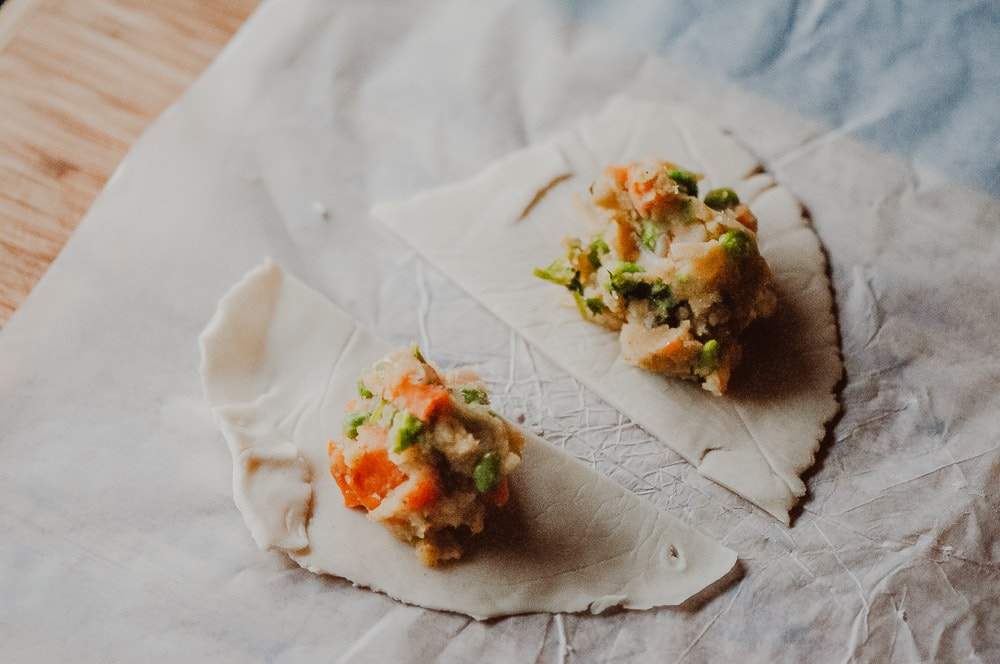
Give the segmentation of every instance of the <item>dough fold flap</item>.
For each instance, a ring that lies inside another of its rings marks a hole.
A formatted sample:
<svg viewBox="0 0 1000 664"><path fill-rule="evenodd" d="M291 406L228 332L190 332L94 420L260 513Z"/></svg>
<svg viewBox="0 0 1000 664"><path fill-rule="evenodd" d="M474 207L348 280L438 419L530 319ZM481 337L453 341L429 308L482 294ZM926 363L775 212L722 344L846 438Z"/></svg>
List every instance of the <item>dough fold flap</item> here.
<svg viewBox="0 0 1000 664"><path fill-rule="evenodd" d="M465 181L422 194L402 203L376 205L372 215L574 377L697 467L699 472L789 524L789 511L806 490L799 476L811 466L829 420L838 410L834 390L842 372L825 257L798 201L760 170L757 160L730 136L685 107L618 99L598 115L545 142L513 154ZM706 175L699 185L702 193L716 187L732 187L760 219L759 247L772 269L779 301L776 315L749 328L743 361L725 397L715 397L691 383L663 377L629 365L619 357L617 334L582 320L574 306L555 307L559 293L532 273L550 263L564 236L586 236L590 232L579 202L605 165L643 159L665 159ZM535 201L526 212L521 204L526 199ZM489 191L510 198L505 204Z"/></svg>
<svg viewBox="0 0 1000 664"><path fill-rule="evenodd" d="M562 452L527 434L523 460L511 477L511 503L468 548L461 562L427 570L417 559L411 546L396 541L382 526L368 521L362 512L346 508L328 469L326 441L339 435L343 406L355 393L355 377L391 349L327 300L269 261L249 273L220 302L218 311L201 337L203 382L212 410L234 457L234 499L259 547L281 549L307 570L335 575L414 605L463 613L478 619L528 612L602 611L613 606L637 609L679 604L727 575L736 563L734 552L699 533Z"/></svg>
<svg viewBox="0 0 1000 664"><path fill-rule="evenodd" d="M308 463L291 441L271 438L275 431L273 424L267 421L254 421L259 412L255 404L222 405L213 409L213 414L229 446L234 463L233 480L234 501L242 514L254 540L261 549L296 551L308 547L306 528L312 499L311 470Z"/></svg>

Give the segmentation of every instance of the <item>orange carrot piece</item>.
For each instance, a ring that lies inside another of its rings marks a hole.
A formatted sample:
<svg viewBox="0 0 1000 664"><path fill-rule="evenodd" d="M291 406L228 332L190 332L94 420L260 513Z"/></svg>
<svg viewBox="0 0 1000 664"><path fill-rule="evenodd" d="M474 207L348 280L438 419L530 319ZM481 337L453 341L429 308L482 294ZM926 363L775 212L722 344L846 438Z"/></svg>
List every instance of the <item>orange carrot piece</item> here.
<svg viewBox="0 0 1000 664"><path fill-rule="evenodd" d="M509 501L510 493L508 480L505 476L495 490L489 494L488 498L498 507L502 507Z"/></svg>
<svg viewBox="0 0 1000 664"><path fill-rule="evenodd" d="M434 504L440 497L442 493L436 474L432 472L429 472L419 479L415 487L404 499L405 502L410 509L416 511L422 510Z"/></svg>
<svg viewBox="0 0 1000 664"><path fill-rule="evenodd" d="M429 422L434 413L450 404L449 394L443 386L412 383L410 375L406 375L396 385L392 386L390 393L393 399L398 398L402 400L404 408L422 422Z"/></svg>
<svg viewBox="0 0 1000 664"><path fill-rule="evenodd" d="M735 216L737 221L749 229L755 232L757 231L757 220L747 205L739 204L734 210Z"/></svg>
<svg viewBox="0 0 1000 664"><path fill-rule="evenodd" d="M682 337L677 337L660 349L657 353L662 356L666 355L669 356L683 349L685 339Z"/></svg>
<svg viewBox="0 0 1000 664"><path fill-rule="evenodd" d="M637 195L641 195L647 193L654 188L655 181L650 180L645 181L641 181L633 182L632 185L633 190Z"/></svg>
<svg viewBox="0 0 1000 664"><path fill-rule="evenodd" d="M628 171L627 167L619 166L612 166L605 167L605 173L610 176L617 186L623 189L628 179Z"/></svg>
<svg viewBox="0 0 1000 664"><path fill-rule="evenodd" d="M340 449L335 446L331 440L328 446L328 452L330 459L330 471L341 492L344 499L345 506L349 508L363 506L358 496L351 486L349 480L350 470L347 466L343 455Z"/></svg>
<svg viewBox="0 0 1000 664"><path fill-rule="evenodd" d="M407 478L389 458L387 450L379 449L365 454L358 459L351 471L352 486L357 494L359 499L368 510L372 510L378 507L390 491L404 482Z"/></svg>
<svg viewBox="0 0 1000 664"><path fill-rule="evenodd" d="M381 448L367 452L358 458L352 466L348 466L341 451L330 442L331 473L341 491L347 507L363 506L369 511L378 507L389 492L404 482L408 477L389 459L387 450Z"/></svg>

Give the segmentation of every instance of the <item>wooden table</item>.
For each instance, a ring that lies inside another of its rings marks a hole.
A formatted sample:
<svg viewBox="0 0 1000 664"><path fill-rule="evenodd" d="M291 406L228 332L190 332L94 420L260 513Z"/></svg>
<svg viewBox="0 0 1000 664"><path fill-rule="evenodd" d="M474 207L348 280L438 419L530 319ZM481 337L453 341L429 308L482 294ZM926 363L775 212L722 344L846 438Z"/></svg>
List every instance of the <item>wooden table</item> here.
<svg viewBox="0 0 1000 664"><path fill-rule="evenodd" d="M134 139L202 72L261 0L7 0L0 8L0 327L6 322L58 254Z"/></svg>

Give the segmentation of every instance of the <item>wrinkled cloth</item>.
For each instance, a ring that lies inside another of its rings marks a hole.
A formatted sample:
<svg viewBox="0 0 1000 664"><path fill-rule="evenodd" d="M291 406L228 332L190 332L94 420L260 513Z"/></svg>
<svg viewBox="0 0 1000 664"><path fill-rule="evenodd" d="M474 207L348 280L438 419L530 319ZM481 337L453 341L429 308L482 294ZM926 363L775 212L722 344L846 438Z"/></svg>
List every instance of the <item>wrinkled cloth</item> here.
<svg viewBox="0 0 1000 664"><path fill-rule="evenodd" d="M947 37L978 15L974 36L987 31L996 11L981 4L938 33L949 48L900 49L895 67L906 73L953 53L969 84L937 98L950 130L892 118L913 118L911 77L886 77L806 53L842 53L852 38L874 50L865 13L825 11L824 30L807 30L810 13L753 33L774 56L757 61L735 46L720 47L714 15L687 8L680 33L667 6L638 19L647 3L613 3L641 33L603 19L612 3L589 3L584 15L559 3L277 0L263 4L205 76L138 141L55 263L0 335L0 650L4 660L109 659L248 661L649 661L995 661L1000 659L1000 509L999 334L1000 202L981 192L994 184L1000 141L996 128L981 132L986 84L996 75L981 40ZM809 494L788 529L716 485L556 367L368 217L370 206L466 177L519 148L544 140L621 95L686 104L731 130L806 207L829 258L846 374L837 418L806 481ZM605 615L528 615L482 623L457 615L418 609L299 568L283 555L257 550L232 501L230 459L199 386L197 337L227 287L269 254L374 332L395 344L418 340L426 355L447 368L468 363L488 381L498 409L620 484L740 553L742 578L681 608ZM648 34L702 47L664 52ZM900 140L875 140L857 127L877 125ZM899 27L920 44L923 19ZM807 82L791 105L791 71ZM835 109L825 104L831 85L844 100ZM788 61L788 73L760 65Z"/></svg>
<svg viewBox="0 0 1000 664"><path fill-rule="evenodd" d="M714 81L729 81L847 134L869 142L996 196L1000 175L1000 158L996 147L1000 132L995 119L1000 99L1000 8L989 0L943 3L925 1L872 3L859 0L802 2L713 3L709 6L677 0L631 0L625 4L608 0L549 0L587 24L598 26Z"/></svg>

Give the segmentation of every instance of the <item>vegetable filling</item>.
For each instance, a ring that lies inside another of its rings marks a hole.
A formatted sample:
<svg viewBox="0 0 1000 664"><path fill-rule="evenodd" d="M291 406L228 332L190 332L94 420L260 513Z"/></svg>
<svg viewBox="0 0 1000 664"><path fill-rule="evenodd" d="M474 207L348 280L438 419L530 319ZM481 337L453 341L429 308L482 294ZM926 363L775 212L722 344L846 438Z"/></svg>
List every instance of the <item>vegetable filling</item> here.
<svg viewBox="0 0 1000 664"><path fill-rule="evenodd" d="M342 428L343 440L329 443L330 471L343 496L346 507L364 507L370 520L381 522L398 538L415 545L418 558L429 567L461 556L465 540L483 530L487 511L505 505L510 495L508 476L520 460L524 437L491 409L485 383L467 368L445 375L425 360L416 345L396 351L367 371L357 382L358 397L348 404Z"/></svg>
<svg viewBox="0 0 1000 664"><path fill-rule="evenodd" d="M566 255L533 274L568 289L583 319L619 332L623 359L641 368L698 382L711 393L721 396L727 389L732 372L742 357L741 335L752 321L772 315L777 303L768 266L759 251L756 238L757 219L732 188L718 188L706 193L703 201L698 199L698 175L665 161L608 166L589 190L602 228L588 239L565 238Z"/></svg>

